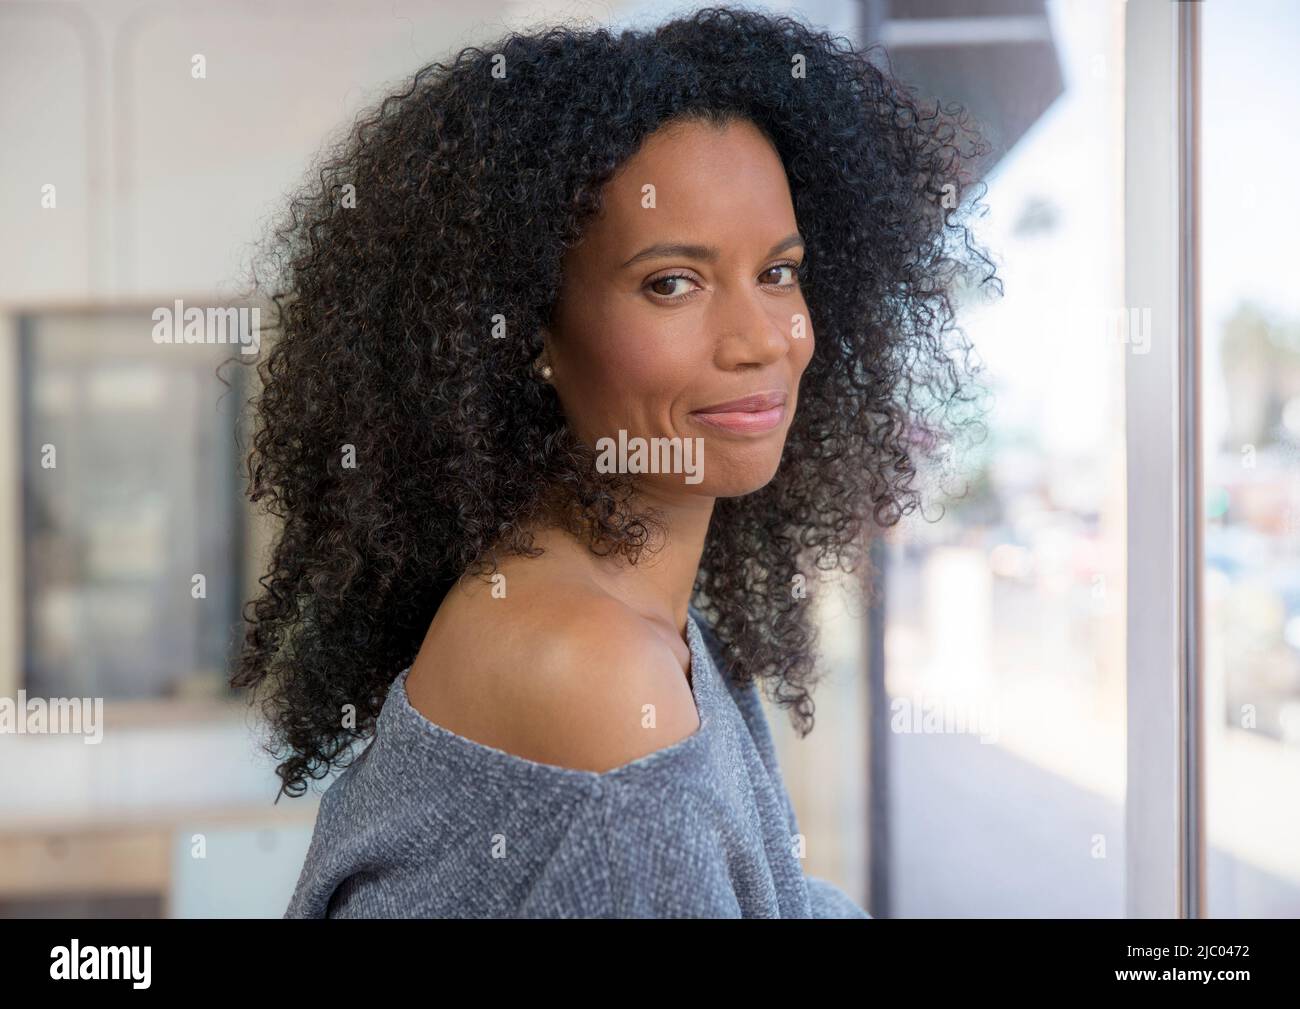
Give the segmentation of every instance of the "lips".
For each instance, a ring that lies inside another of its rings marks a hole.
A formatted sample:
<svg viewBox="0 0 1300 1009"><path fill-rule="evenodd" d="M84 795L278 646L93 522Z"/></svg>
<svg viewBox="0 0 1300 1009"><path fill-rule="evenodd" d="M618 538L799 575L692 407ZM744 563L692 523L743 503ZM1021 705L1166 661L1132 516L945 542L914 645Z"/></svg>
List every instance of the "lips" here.
<svg viewBox="0 0 1300 1009"><path fill-rule="evenodd" d="M699 414L742 413L767 411L784 405L787 395L781 391L771 391L753 394L737 399L692 411Z"/></svg>
<svg viewBox="0 0 1300 1009"><path fill-rule="evenodd" d="M773 429L779 425L785 417L787 396L784 391L777 390L753 394L693 411L690 416L698 422L707 426L736 434L762 433Z"/></svg>

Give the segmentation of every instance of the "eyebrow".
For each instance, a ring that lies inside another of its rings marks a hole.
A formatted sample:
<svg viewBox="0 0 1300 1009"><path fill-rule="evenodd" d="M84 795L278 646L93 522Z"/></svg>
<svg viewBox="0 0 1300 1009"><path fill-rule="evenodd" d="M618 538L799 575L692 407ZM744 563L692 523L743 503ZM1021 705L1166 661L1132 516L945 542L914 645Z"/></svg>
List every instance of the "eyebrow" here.
<svg viewBox="0 0 1300 1009"><path fill-rule="evenodd" d="M637 253L621 265L619 269L624 269L642 261L649 259L679 256L713 262L719 258L720 252L716 247L678 242L665 242L652 245ZM804 241L798 233L793 233L780 241L769 251L767 259L795 246L804 246Z"/></svg>

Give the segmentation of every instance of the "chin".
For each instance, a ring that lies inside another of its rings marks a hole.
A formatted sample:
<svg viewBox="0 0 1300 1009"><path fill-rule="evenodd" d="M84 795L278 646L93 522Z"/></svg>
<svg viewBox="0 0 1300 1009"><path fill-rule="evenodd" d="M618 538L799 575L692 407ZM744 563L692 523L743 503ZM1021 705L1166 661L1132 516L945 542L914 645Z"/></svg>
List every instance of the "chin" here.
<svg viewBox="0 0 1300 1009"><path fill-rule="evenodd" d="M780 456L770 460L766 460L760 464L750 464L731 466L718 464L718 472L710 475L706 465L706 478L701 485L711 497L737 497L753 493L760 490L772 481L779 469Z"/></svg>

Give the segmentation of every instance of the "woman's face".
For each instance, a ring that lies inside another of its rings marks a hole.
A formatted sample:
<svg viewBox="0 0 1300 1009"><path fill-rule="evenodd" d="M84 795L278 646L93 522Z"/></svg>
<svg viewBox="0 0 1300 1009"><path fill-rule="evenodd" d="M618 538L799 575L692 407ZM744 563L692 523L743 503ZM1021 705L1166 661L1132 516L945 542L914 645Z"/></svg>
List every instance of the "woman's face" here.
<svg viewBox="0 0 1300 1009"><path fill-rule="evenodd" d="M553 382L572 430L586 443L600 449L602 437L612 439L613 457L630 459L638 437L649 447L666 448L675 438L683 452L671 457L694 470L639 475L638 484L657 499L684 493L721 497L747 494L767 484L776 473L797 399L800 378L813 352L813 333L796 272L804 254L782 161L764 136L748 121L720 127L692 122L657 130L604 188L604 211L564 259L562 288L546 343ZM720 411L716 408L755 394L766 398ZM620 431L627 450L619 457Z"/></svg>

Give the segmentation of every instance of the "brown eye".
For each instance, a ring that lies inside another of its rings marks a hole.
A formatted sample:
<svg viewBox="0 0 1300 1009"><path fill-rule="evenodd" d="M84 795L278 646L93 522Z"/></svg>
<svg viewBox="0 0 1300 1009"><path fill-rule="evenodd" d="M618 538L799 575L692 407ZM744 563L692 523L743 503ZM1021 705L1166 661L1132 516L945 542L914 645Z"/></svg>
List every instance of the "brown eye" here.
<svg viewBox="0 0 1300 1009"><path fill-rule="evenodd" d="M766 277L783 270L789 271L788 279L783 283L777 277L777 282L774 286L793 286L798 280L798 268L797 264L789 263L778 264L765 271L762 275Z"/></svg>
<svg viewBox="0 0 1300 1009"><path fill-rule="evenodd" d="M648 286L653 293L664 298L681 297L689 288L685 285L689 278L682 275L672 275L658 278L651 282ZM682 285L673 290L674 285Z"/></svg>

